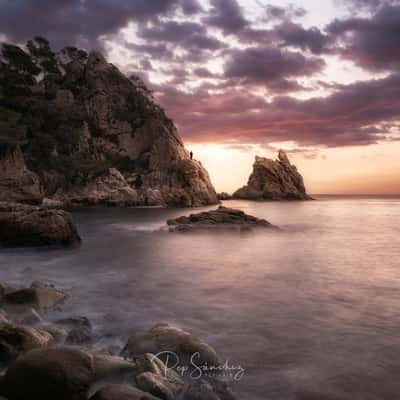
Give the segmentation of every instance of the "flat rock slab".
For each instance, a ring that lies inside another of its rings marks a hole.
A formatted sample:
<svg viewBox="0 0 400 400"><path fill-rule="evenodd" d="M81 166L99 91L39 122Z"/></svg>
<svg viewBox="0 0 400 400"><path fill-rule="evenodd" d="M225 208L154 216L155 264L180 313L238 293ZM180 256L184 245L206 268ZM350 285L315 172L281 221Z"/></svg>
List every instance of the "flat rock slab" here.
<svg viewBox="0 0 400 400"><path fill-rule="evenodd" d="M220 206L215 210L195 214L191 214L188 216L182 216L175 219L171 219L166 222L170 231L193 231L225 229L232 230L247 230L255 228L277 228L265 219L261 219L247 214L240 210Z"/></svg>

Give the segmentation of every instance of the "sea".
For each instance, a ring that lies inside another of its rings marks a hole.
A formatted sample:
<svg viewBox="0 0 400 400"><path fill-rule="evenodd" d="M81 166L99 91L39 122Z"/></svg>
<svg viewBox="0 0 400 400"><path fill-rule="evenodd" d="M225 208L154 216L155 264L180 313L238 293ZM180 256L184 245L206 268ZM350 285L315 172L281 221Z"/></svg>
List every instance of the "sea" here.
<svg viewBox="0 0 400 400"><path fill-rule="evenodd" d="M26 286L33 281L46 281L71 294L70 302L44 316L50 320L66 316L87 316L94 326L96 347L122 349L130 334L143 332L159 323L169 323L194 334L215 348L219 356L226 364L243 368L243 374L232 377L229 384L241 400L395 400L400 398L400 197L358 196L316 196L316 201L296 202L256 202L233 200L224 202L225 206L241 209L247 213L267 220L282 229L247 232L170 233L165 229L166 219L214 208L188 209L137 208L90 208L72 213L82 238L81 246L68 249L0 249L0 281Z"/></svg>

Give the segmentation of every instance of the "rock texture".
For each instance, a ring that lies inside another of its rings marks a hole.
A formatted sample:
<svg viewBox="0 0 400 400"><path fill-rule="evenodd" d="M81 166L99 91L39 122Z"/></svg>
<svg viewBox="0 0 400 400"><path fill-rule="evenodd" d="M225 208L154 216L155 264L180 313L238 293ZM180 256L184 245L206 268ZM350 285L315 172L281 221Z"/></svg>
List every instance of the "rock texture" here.
<svg viewBox="0 0 400 400"><path fill-rule="evenodd" d="M188 216L183 216L173 219L167 221L170 231L187 231L210 230L218 229L241 230L246 230L254 228L273 228L274 226L267 221L247 214L240 210L220 206L218 209L210 211L195 214L191 214Z"/></svg>
<svg viewBox="0 0 400 400"><path fill-rule="evenodd" d="M247 185L238 190L233 194L233 198L256 200L310 200L311 198L306 192L302 176L294 165L291 164L285 152L280 149L277 161L256 156L253 166L253 170L249 178Z"/></svg>
<svg viewBox="0 0 400 400"><path fill-rule="evenodd" d="M18 358L7 371L0 387L0 395L4 395L8 400L36 399L47 400L86 400L88 391L91 385L95 380L95 376L92 357L85 352L77 349L67 348L59 348L39 349L33 350Z"/></svg>
<svg viewBox="0 0 400 400"><path fill-rule="evenodd" d="M56 54L51 49L48 42L42 38L36 38L28 43L26 52L15 46L4 44L0 61L0 158L0 200L25 202L56 201L68 205L128 205L197 206L216 203L217 197L207 172L200 162L192 159L183 144L172 121L155 101L150 92L138 77L129 79L97 52L88 53L69 46Z"/></svg>
<svg viewBox="0 0 400 400"><path fill-rule="evenodd" d="M195 353L199 353L198 364L219 365L218 356L213 348L195 336L179 328L166 324L160 324L155 326L143 334L135 334L130 337L122 353L125 356L129 356L133 357L149 353L157 355L163 352L173 352L179 356L181 361L186 361L192 357Z"/></svg>
<svg viewBox="0 0 400 400"><path fill-rule="evenodd" d="M21 246L37 246L60 245L69 245L81 241L76 228L70 216L67 212L60 210L51 210L33 206L21 206L13 204L3 203L0 206L0 246L8 247Z"/></svg>
<svg viewBox="0 0 400 400"><path fill-rule="evenodd" d="M28 169L25 164L22 152L19 146L14 147L16 148L4 148L2 153L0 150L0 201L23 202L34 204L40 203L44 194L40 182L39 177Z"/></svg>

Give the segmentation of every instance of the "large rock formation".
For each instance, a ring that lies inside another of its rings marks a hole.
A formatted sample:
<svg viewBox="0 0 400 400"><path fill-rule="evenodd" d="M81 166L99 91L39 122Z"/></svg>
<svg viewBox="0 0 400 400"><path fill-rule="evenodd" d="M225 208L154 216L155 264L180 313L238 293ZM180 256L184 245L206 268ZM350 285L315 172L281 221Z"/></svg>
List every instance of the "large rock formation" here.
<svg viewBox="0 0 400 400"><path fill-rule="evenodd" d="M256 156L253 166L253 170L249 178L247 185L236 191L233 195L234 198L256 200L310 200L311 198L306 192L302 176L294 165L291 164L285 152L280 149L277 161L270 159Z"/></svg>
<svg viewBox="0 0 400 400"><path fill-rule="evenodd" d="M37 202L46 197L74 205L108 204L113 205L132 205L199 206L218 202L207 172L199 161L192 160L179 137L173 122L155 102L151 94L139 78L129 79L97 52L88 53L69 46L57 54L53 53L45 39L36 38L28 43L26 52L15 46L3 45L0 63L0 199L7 201Z"/></svg>

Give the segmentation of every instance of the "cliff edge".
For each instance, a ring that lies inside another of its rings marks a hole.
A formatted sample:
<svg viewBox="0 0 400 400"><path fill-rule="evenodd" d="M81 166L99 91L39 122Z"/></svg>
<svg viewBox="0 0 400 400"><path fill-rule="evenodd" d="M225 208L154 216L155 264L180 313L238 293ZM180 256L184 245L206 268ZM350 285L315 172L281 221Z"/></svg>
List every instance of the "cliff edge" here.
<svg viewBox="0 0 400 400"><path fill-rule="evenodd" d="M1 200L40 203L44 197L70 205L93 205L100 204L137 206L150 205L191 207L217 203L217 196L208 174L200 162L193 159L185 148L172 121L155 101L151 93L137 76L129 79L97 52L88 53L73 47L67 47L57 53L53 52L45 38L36 38L28 42L25 50L11 44L3 44L0 59L0 176Z"/></svg>

